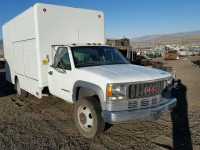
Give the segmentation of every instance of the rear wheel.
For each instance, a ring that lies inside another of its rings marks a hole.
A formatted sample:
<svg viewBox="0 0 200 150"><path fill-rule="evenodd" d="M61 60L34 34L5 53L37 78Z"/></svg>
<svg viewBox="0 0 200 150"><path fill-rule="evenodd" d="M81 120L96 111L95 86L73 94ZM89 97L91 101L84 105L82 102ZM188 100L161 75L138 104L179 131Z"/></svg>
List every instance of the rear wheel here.
<svg viewBox="0 0 200 150"><path fill-rule="evenodd" d="M16 91L17 93L17 97L22 100L28 96L28 94L25 90L21 89L20 84L18 79L16 79L15 86Z"/></svg>
<svg viewBox="0 0 200 150"><path fill-rule="evenodd" d="M96 98L90 97L88 97L78 101L75 105L75 110L74 115L75 123L79 131L83 136L87 138L91 138L95 136L97 136L103 132L105 126L105 122L101 115L101 109L100 104Z"/></svg>

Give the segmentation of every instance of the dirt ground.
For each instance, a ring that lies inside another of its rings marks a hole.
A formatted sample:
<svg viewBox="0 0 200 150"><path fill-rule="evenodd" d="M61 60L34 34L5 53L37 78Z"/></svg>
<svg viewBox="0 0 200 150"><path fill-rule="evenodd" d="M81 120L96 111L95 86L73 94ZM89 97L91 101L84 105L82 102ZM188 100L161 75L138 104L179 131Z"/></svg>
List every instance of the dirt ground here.
<svg viewBox="0 0 200 150"><path fill-rule="evenodd" d="M45 97L40 100L36 98L30 98L22 101L17 98L14 92L12 85L5 81L5 73L0 70L0 149L20 149L18 150L33 149L37 150L44 149L52 150L81 149L91 149L95 150L114 149L112 150L121 149L154 149L158 150L173 149L185 149L189 150L191 149L200 150L200 68L191 63L192 57L186 57L179 60L169 61L165 61L167 65L172 66L176 71L179 82L180 89L173 90L172 95L178 99L177 107L176 107L171 114L170 112L165 115L163 119L154 122L148 121L144 121L115 125L111 126L107 125L107 129L101 136L91 139L87 139L81 136L74 125L73 116L73 112L74 106L60 99L53 96Z"/></svg>

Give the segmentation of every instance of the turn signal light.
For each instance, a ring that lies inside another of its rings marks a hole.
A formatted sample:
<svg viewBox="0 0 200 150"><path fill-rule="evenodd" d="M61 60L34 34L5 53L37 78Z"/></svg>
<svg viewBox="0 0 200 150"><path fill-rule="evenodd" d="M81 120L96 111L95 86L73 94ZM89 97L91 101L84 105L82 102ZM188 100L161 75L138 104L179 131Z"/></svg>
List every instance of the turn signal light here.
<svg viewBox="0 0 200 150"><path fill-rule="evenodd" d="M108 89L108 94L107 92L108 97L111 97L112 95L112 86L109 86Z"/></svg>

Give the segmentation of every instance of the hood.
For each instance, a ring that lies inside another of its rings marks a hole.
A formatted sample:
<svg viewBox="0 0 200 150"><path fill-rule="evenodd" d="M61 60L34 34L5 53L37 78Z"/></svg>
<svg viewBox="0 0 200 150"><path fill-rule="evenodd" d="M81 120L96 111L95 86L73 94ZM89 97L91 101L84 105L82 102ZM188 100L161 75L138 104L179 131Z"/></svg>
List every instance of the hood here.
<svg viewBox="0 0 200 150"><path fill-rule="evenodd" d="M82 71L85 71L92 74L96 74L98 77L99 78L104 78L110 81L110 83L116 83L131 82L142 81L153 80L170 77L171 75L168 73L164 71L156 69L145 67L129 64L119 64L115 65L110 65L96 66L81 68Z"/></svg>

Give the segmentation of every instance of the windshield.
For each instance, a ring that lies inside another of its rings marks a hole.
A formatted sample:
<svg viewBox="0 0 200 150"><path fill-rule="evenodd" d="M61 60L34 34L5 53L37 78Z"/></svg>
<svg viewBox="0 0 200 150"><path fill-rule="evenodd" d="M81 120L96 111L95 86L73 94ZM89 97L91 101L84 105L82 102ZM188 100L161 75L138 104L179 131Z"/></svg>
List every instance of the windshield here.
<svg viewBox="0 0 200 150"><path fill-rule="evenodd" d="M128 60L125 59L119 51L112 47L102 46L81 46L79 47L73 47L71 48L75 64L75 67L85 67L92 66L105 65L122 64L129 64Z"/></svg>

